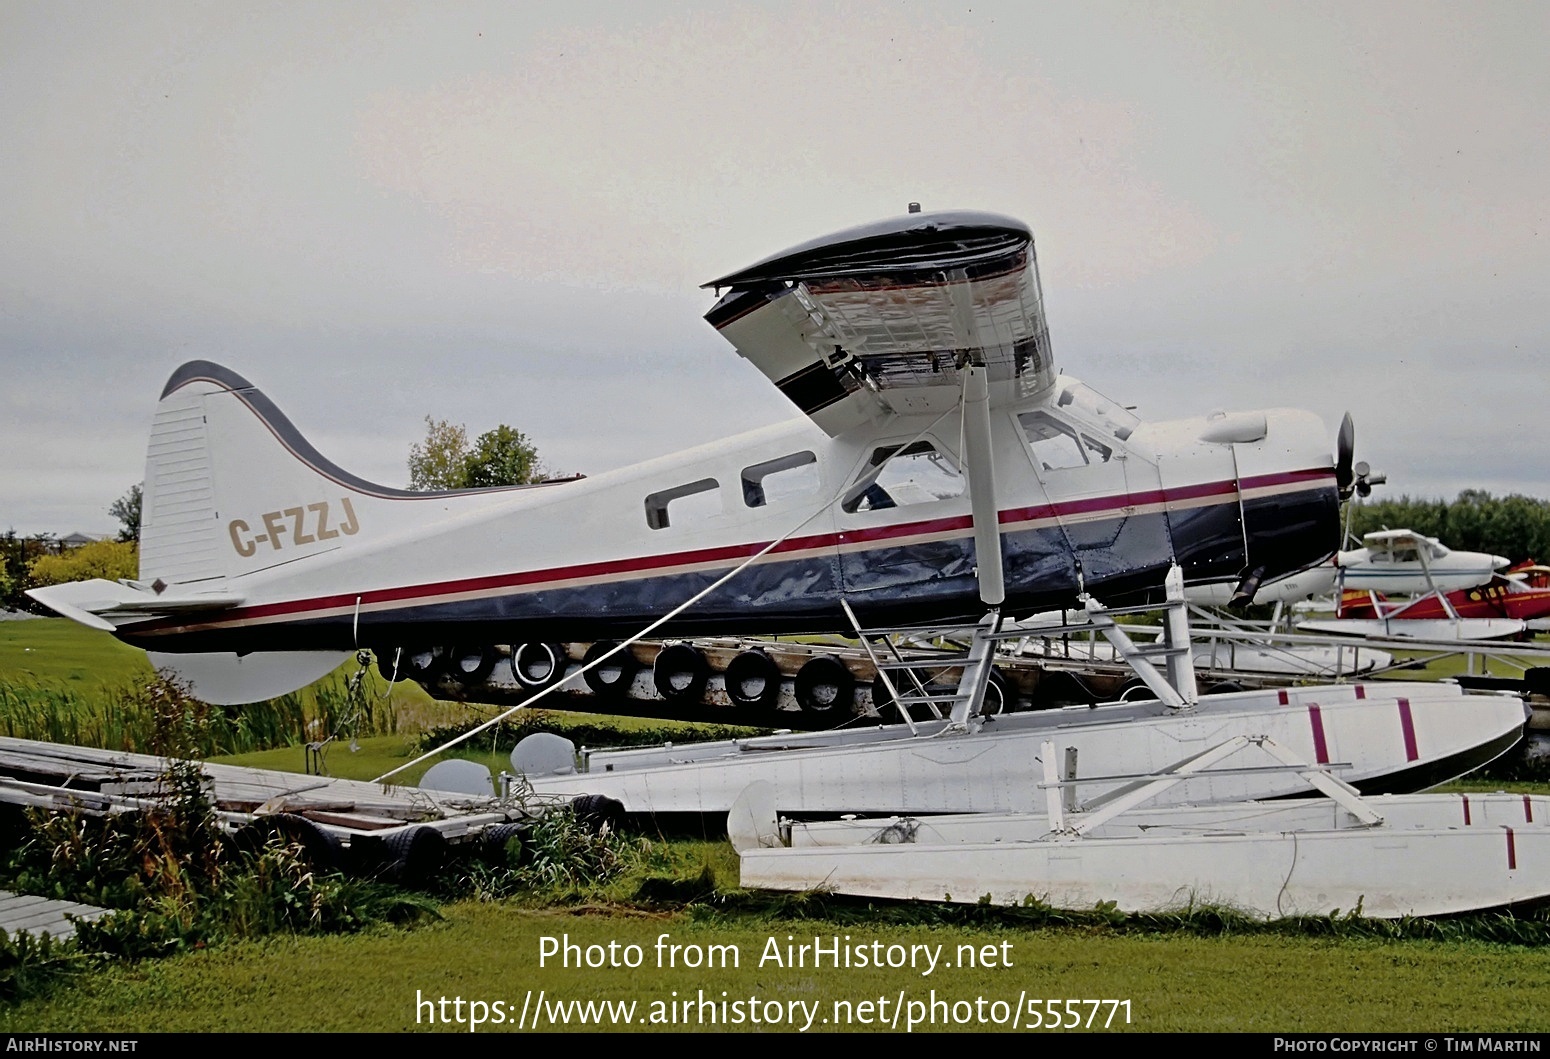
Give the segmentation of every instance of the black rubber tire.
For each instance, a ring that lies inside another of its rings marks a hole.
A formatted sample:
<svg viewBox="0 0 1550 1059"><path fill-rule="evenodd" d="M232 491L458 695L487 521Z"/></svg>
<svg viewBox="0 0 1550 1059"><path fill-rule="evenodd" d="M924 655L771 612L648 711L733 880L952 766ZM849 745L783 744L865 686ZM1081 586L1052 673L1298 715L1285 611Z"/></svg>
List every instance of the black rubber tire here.
<svg viewBox="0 0 1550 1059"><path fill-rule="evenodd" d="M401 675L415 681L427 681L435 679L444 671L446 660L444 647L410 647L406 646L399 657L399 670Z"/></svg>
<svg viewBox="0 0 1550 1059"><path fill-rule="evenodd" d="M625 820L626 813L622 802L605 795L580 795L571 802L571 808L578 822L591 830L601 831L605 825L612 831L617 832Z"/></svg>
<svg viewBox="0 0 1550 1059"><path fill-rule="evenodd" d="M992 666L980 715L989 717L1014 712L1016 708L1015 690L999 668Z"/></svg>
<svg viewBox="0 0 1550 1059"><path fill-rule="evenodd" d="M842 661L833 655L821 655L811 659L802 666L795 679L795 697L802 710L813 717L831 717L849 715L854 702L855 678Z"/></svg>
<svg viewBox="0 0 1550 1059"><path fill-rule="evenodd" d="M568 667L568 657L561 645L553 643L527 642L513 645L511 651L510 666L513 677L519 685L530 691L541 691L562 680Z"/></svg>
<svg viewBox="0 0 1550 1059"><path fill-rule="evenodd" d="M724 673L727 695L735 707L750 712L766 712L774 709L780 697L783 678L778 666L765 650L756 648L741 652L729 663Z"/></svg>
<svg viewBox="0 0 1550 1059"><path fill-rule="evenodd" d="M396 647L379 647L373 649L377 671L382 678L390 683L410 679L404 660L399 654L400 649Z"/></svg>
<svg viewBox="0 0 1550 1059"><path fill-rule="evenodd" d="M1550 667L1530 667L1524 671L1523 682L1524 689L1530 694L1543 696L1550 695Z"/></svg>
<svg viewBox="0 0 1550 1059"><path fill-rule="evenodd" d="M447 860L449 847L445 836L434 827L418 826L401 830L384 836L384 846L392 865L391 874L398 882L411 887L423 886L432 880Z"/></svg>
<svg viewBox="0 0 1550 1059"><path fill-rule="evenodd" d="M522 822L497 824L486 828L479 836L479 851L486 860L513 864L520 863L525 854L525 849L523 837L532 824ZM518 849L512 850L510 843L515 839L519 844Z"/></svg>
<svg viewBox="0 0 1550 1059"><path fill-rule="evenodd" d="M341 846L338 840L312 821L298 815L282 813L259 817L239 830L233 837L237 847L251 855L256 855L265 845L276 839L298 845L307 864L316 871L333 871L341 865Z"/></svg>
<svg viewBox="0 0 1550 1059"><path fill-rule="evenodd" d="M473 687L483 684L493 671L497 661L497 653L491 645L482 647L448 647L445 652L447 671L460 684L466 687Z"/></svg>
<svg viewBox="0 0 1550 1059"><path fill-rule="evenodd" d="M653 682L658 692L669 702L694 704L701 702L710 674L709 665L702 650L688 643L676 643L664 647L658 654L653 667Z"/></svg>
<svg viewBox="0 0 1550 1059"><path fill-rule="evenodd" d="M615 701L627 698L640 664L629 648L615 654L599 667L583 673L583 679L589 689L600 699ZM582 662L584 667L618 646L617 641L597 641L588 648Z"/></svg>
<svg viewBox="0 0 1550 1059"><path fill-rule="evenodd" d="M1035 704L1038 709L1072 705L1094 706L1100 701L1111 701L1097 694L1075 674L1059 670L1046 672L1039 685ZM1141 697L1152 697L1150 690L1144 690Z"/></svg>
<svg viewBox="0 0 1550 1059"><path fill-rule="evenodd" d="M885 683L880 673L873 678L871 685L872 702L874 709L882 715L885 723L902 723L903 717ZM919 693L908 670L891 670L889 676L896 688L905 696Z"/></svg>

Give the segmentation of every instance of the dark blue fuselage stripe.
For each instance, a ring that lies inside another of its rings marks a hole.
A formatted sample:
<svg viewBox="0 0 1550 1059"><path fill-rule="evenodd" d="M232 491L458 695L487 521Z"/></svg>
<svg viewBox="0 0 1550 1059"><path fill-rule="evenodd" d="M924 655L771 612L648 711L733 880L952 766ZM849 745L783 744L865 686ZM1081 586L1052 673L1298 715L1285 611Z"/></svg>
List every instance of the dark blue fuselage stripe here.
<svg viewBox="0 0 1550 1059"><path fill-rule="evenodd" d="M663 630L661 635L701 635L732 632L845 631L849 627L839 603L842 593L864 620L881 618L891 623L978 619L985 607L979 602L972 539L959 538L846 553L830 553L753 565ZM1080 584L1104 600L1154 592L1176 557L1191 581L1231 579L1246 569L1237 505L1218 505L1171 514L1153 513L1062 529L1050 526L1002 535L1007 587L1006 613L1020 614L1072 604ZM713 569L363 611L359 616L359 643L516 642L531 638L586 640L632 634L703 589L725 572ZM155 650L195 651L348 648L356 646L354 614L333 615L123 638ZM1252 523L1275 519L1283 530L1254 561L1278 572L1313 564L1330 554L1338 518L1332 489L1244 502ZM1188 553L1175 556L1171 538L1178 535L1194 542Z"/></svg>

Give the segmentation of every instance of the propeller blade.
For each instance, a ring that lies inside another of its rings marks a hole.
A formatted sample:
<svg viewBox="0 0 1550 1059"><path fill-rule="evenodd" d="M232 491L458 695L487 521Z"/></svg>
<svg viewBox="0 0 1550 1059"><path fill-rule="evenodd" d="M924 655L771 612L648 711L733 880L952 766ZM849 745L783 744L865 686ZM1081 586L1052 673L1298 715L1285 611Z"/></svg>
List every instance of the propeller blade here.
<svg viewBox="0 0 1550 1059"><path fill-rule="evenodd" d="M1354 420L1348 411L1344 416L1337 437L1336 470L1337 488L1342 499L1349 499L1356 476L1353 468L1355 433Z"/></svg>

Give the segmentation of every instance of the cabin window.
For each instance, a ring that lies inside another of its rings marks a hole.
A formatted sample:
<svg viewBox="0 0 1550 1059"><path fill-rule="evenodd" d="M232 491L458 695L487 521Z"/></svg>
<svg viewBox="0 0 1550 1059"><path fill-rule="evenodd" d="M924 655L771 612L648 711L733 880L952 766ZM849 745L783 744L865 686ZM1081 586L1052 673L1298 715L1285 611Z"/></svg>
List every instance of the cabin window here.
<svg viewBox="0 0 1550 1059"><path fill-rule="evenodd" d="M1017 418L1037 464L1043 470L1059 470L1107 462L1113 455L1113 447L1101 442L1044 412L1021 413Z"/></svg>
<svg viewBox="0 0 1550 1059"><path fill-rule="evenodd" d="M723 514L718 481L708 478L651 494L645 498L646 522L651 529L665 529L671 525L684 526Z"/></svg>
<svg viewBox="0 0 1550 1059"><path fill-rule="evenodd" d="M820 485L816 457L811 451L803 451L745 468L741 475L743 494L746 505L752 508L810 495L817 492Z"/></svg>
<svg viewBox="0 0 1550 1059"><path fill-rule="evenodd" d="M906 447L892 446L876 448L866 468L847 492L841 506L847 512L865 511L907 506L954 498L964 493L966 481L956 467L928 441L918 441Z"/></svg>

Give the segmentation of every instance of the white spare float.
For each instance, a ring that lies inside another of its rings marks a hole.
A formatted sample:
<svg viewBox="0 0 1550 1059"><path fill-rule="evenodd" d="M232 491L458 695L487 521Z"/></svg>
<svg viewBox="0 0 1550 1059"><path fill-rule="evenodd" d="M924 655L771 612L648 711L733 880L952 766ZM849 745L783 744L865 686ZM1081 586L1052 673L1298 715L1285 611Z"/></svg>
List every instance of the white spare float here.
<svg viewBox="0 0 1550 1059"><path fill-rule="evenodd" d="M1045 812L916 818L904 816L819 822L775 820L773 788L755 784L740 798L727 823L740 856L742 886L787 891L819 890L862 897L1004 904L1037 900L1055 908L1088 909L1107 902L1125 912L1163 912L1215 906L1262 918L1343 913L1380 918L1442 915L1531 903L1550 896L1550 797L1518 795L1384 795L1367 799L1315 769L1327 798L1138 809L1132 803L1153 788L1181 782L1176 774L1159 774L1072 813L1063 808L1073 785L1057 780L1043 784L1049 799Z"/></svg>
<svg viewBox="0 0 1550 1059"><path fill-rule="evenodd" d="M1205 697L1183 710L1153 701L970 718L968 724L938 721L892 726L586 753L575 768L564 753L525 763L522 745L513 754L514 766L541 795L601 794L619 800L629 813L726 813L748 784L765 780L778 791L776 809L783 813L878 814L1027 812L1044 808L1039 790L1044 742L1060 744L1062 774L1108 780L1083 784L1084 795L1095 796L1246 733L1263 736L1367 793L1411 792L1449 781L1494 759L1519 741L1527 715L1523 701L1514 695L1466 693L1454 684L1387 682L1253 691ZM1246 767L1193 776L1164 792L1154 804L1238 801L1304 794L1312 790L1306 778L1284 768Z"/></svg>

